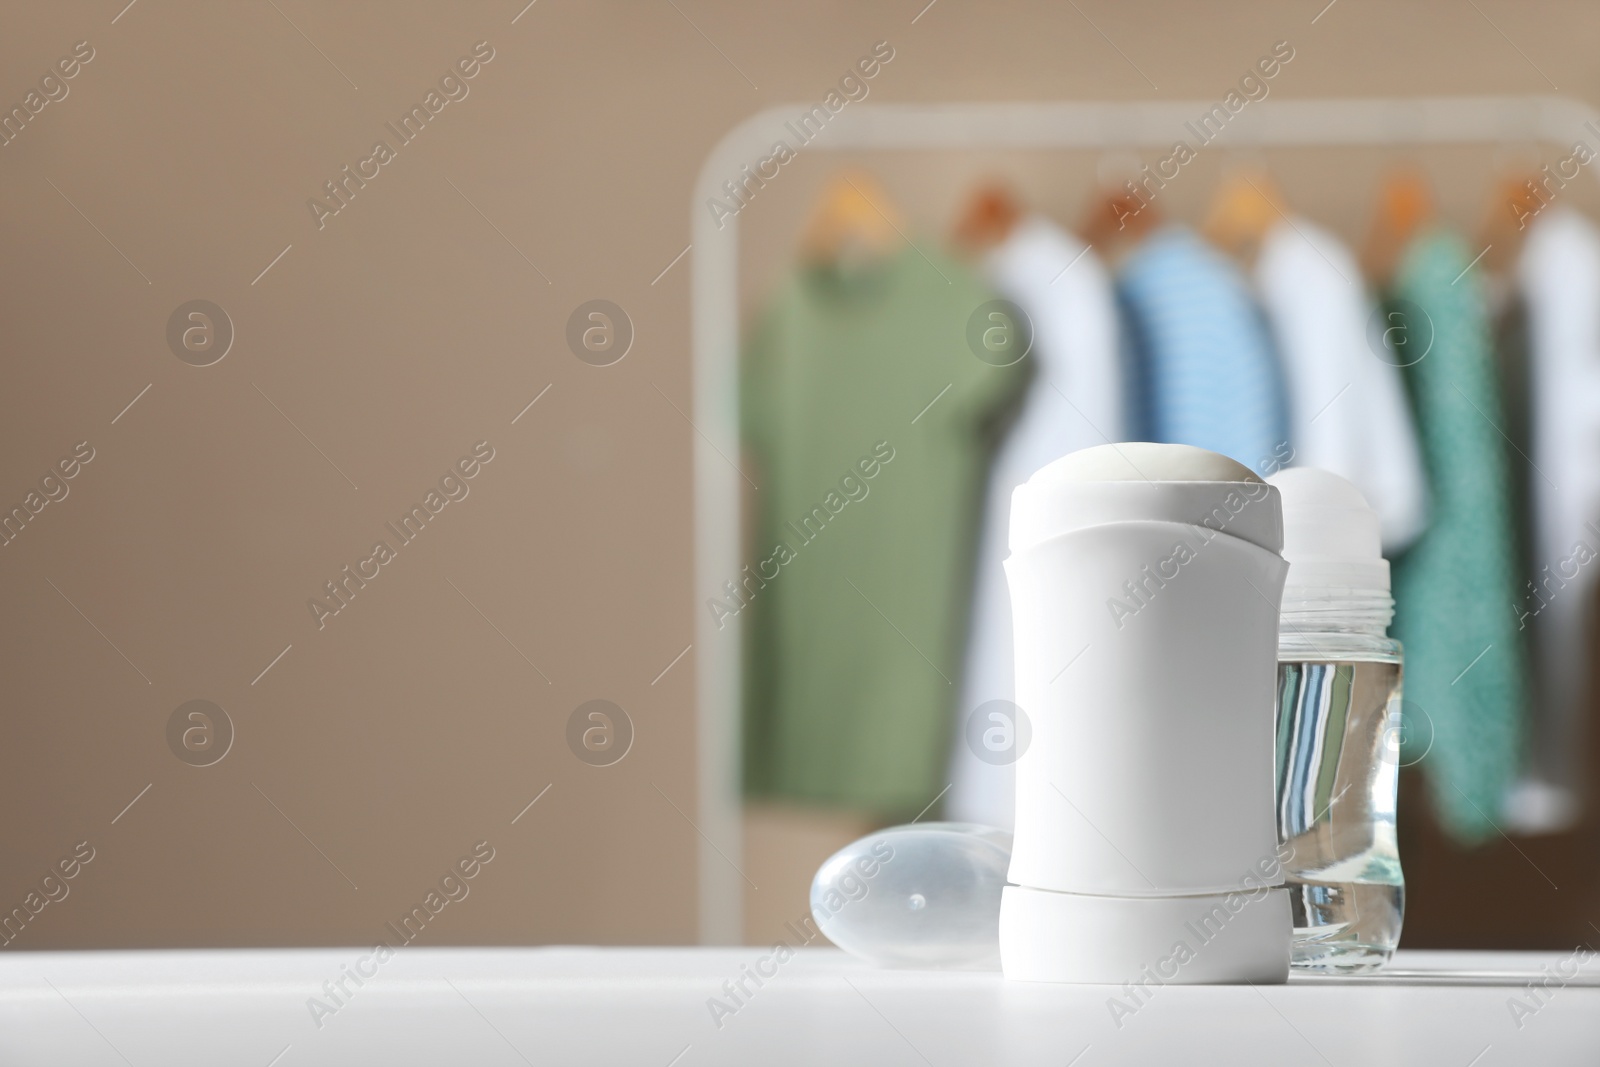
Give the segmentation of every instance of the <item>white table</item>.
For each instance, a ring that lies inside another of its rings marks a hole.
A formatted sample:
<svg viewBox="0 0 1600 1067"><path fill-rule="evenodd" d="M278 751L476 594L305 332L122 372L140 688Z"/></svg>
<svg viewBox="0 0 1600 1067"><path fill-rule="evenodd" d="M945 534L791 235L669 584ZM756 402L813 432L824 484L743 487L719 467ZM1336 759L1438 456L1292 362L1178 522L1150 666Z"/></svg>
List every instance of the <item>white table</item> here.
<svg viewBox="0 0 1600 1067"><path fill-rule="evenodd" d="M1509 999L1537 1004L1515 985L1446 985L1430 980L1292 983L1286 987L1163 987L1117 1026L1107 1002L1115 988L1007 983L996 973L875 970L832 950L805 949L783 964L761 963L772 975L736 1004L723 987L767 956L763 949L434 949L407 946L380 966L361 949L32 953L0 953L0 1064L134 1065L138 1067L300 1067L313 1064L458 1065L634 1064L643 1067L792 1064L847 1065L1041 1065L1180 1064L1480 1067L1600 1063L1600 987L1600 965L1589 964L1572 984L1546 992L1538 1009L1514 1018ZM1401 952L1393 966L1409 971L1512 970L1535 972L1573 958L1562 954ZM321 988L358 964L376 975L335 1003ZM306 1001L315 995L335 1011L316 1024ZM736 1010L714 1022L711 997Z"/></svg>

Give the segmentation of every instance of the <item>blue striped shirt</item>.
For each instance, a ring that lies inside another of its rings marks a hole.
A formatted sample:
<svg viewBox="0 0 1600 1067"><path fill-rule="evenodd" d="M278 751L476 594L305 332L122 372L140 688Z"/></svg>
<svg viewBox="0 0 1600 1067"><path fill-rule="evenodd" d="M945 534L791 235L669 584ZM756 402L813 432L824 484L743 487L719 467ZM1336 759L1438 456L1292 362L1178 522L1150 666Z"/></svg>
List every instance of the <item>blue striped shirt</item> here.
<svg viewBox="0 0 1600 1067"><path fill-rule="evenodd" d="M1281 371L1266 327L1244 279L1233 263L1186 227L1171 225L1154 232L1127 260L1118 280L1118 294L1126 315L1136 381L1135 424L1149 441L1197 446L1221 453L1258 471L1275 456L1278 446L1287 441L1287 407Z"/></svg>

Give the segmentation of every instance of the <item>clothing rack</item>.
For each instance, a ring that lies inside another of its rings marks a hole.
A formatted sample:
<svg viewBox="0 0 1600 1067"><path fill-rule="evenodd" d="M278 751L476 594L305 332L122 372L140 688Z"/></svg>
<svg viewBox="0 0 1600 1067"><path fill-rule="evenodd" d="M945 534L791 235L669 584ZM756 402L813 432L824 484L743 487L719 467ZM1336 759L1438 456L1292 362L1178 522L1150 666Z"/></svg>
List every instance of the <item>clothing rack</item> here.
<svg viewBox="0 0 1600 1067"><path fill-rule="evenodd" d="M699 933L701 944L740 944L742 937L741 805L739 767L741 649L737 624L719 630L704 602L741 573L740 502L744 478L736 465L740 451L738 404L738 215L715 218L705 205L711 197L727 201L723 185L771 154L774 141L795 141L785 124L811 107L797 102L760 112L730 130L711 151L699 173L690 207L692 240L691 309L694 397L694 601L697 659L698 853ZM1117 103L1089 102L946 103L933 105L849 104L795 154L898 149L1169 149L1176 140L1194 140L1186 126L1218 105L1214 100ZM1210 143L1225 148L1456 145L1541 141L1569 146L1576 140L1600 139L1600 112L1569 97L1530 95L1260 101L1242 109Z"/></svg>

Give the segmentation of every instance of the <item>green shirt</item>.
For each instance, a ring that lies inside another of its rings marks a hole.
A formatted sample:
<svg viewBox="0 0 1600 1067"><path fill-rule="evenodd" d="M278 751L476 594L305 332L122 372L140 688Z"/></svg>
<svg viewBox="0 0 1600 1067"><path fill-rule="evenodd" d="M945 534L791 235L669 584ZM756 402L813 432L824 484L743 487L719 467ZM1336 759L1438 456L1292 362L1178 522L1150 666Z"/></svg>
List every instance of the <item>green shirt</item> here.
<svg viewBox="0 0 1600 1067"><path fill-rule="evenodd" d="M746 354L741 385L742 421L758 490L750 493L755 519L748 566L712 613L745 623L746 657L744 735L746 792L897 816L920 811L944 789L983 480L997 426L1026 386L1028 362L1000 368L977 358L968 343L968 319L993 297L963 266L909 247L882 262L853 269L802 267L786 282L763 318Z"/></svg>
<svg viewBox="0 0 1600 1067"><path fill-rule="evenodd" d="M1441 824L1457 841L1476 842L1495 835L1499 808L1517 773L1521 752L1528 674L1514 608L1519 599L1511 465L1524 463L1503 437L1505 422L1490 340L1485 297L1468 247L1454 234L1438 230L1419 237L1404 254L1391 294L1394 309L1405 316L1405 345L1398 350L1414 406L1432 494L1429 527L1393 568L1395 612L1392 634L1404 644L1405 760L1420 759Z"/></svg>

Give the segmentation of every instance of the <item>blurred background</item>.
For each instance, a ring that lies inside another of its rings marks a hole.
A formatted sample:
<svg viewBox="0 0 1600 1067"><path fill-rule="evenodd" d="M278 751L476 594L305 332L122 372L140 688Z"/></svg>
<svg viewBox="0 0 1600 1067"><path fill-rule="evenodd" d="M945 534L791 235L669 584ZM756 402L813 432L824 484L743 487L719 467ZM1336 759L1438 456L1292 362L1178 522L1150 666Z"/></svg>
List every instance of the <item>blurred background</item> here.
<svg viewBox="0 0 1600 1067"><path fill-rule="evenodd" d="M1600 546L1600 262L1594 128L1536 137L1532 111L1486 106L1473 143L1262 149L1228 136L1287 99L1496 95L1600 102L1592 58L1600 14L1582 5L1501 3L1128 5L596 3L110 2L13 8L0 41L6 376L0 392L0 563L7 740L0 748L0 900L10 949L368 943L485 840L495 856L426 934L437 944L765 941L802 914L815 865L867 828L922 817L1004 818L1004 769L967 762L967 716L1004 688L979 638L991 492L1028 425L1057 442L1221 433L1241 463L1319 462L1349 474L1381 510L1410 654L1399 825L1410 947L1570 947L1598 914L1591 558ZM828 125L880 104L1204 101L1167 149L829 148ZM694 377L695 228L736 219L742 376L718 386L741 415L743 445L717 434ZM695 449L714 442L741 477L746 571L698 579ZM695 185L717 144L749 116L782 105L798 124L783 153L768 148L710 204ZM727 738L700 736L707 620L739 633L744 712ZM1183 378L1174 335L1226 356L1230 376ZM41 900L40 879L83 841L94 851L61 900ZM984 329L1028 323L1028 357L979 359ZM706 821L704 799L728 781L749 795L742 820ZM709 869L738 890L721 923L706 922ZM782 555L771 533L824 508Z"/></svg>

